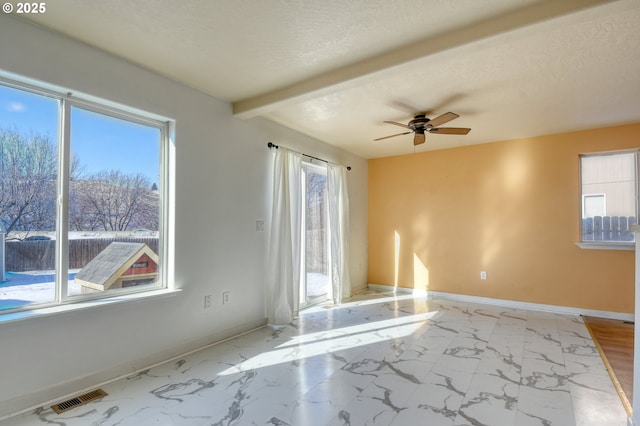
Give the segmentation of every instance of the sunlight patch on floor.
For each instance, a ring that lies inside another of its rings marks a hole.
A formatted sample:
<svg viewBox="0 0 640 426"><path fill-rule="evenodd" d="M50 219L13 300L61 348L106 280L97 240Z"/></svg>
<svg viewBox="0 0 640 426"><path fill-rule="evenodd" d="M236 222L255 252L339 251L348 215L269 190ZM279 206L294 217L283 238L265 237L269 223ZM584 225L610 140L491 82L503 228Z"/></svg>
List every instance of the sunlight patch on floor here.
<svg viewBox="0 0 640 426"><path fill-rule="evenodd" d="M220 375L234 374L250 370L272 366L278 364L291 362L311 357L367 345L375 344L383 341L405 337L414 333L439 311L412 315L350 326L337 329L298 336L270 351L262 353L221 372Z"/></svg>

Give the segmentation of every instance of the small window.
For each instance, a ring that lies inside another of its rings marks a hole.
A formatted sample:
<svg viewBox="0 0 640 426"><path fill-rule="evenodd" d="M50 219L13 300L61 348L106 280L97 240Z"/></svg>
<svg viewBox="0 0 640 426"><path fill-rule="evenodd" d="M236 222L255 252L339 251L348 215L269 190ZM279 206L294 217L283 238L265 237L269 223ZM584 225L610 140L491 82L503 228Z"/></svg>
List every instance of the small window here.
<svg viewBox="0 0 640 426"><path fill-rule="evenodd" d="M582 226L580 239L584 242L629 242L634 241L634 233L630 231L630 227L637 224L637 200L636 196L637 180L637 152L628 152L585 155L581 157Z"/></svg>
<svg viewBox="0 0 640 426"><path fill-rule="evenodd" d="M165 121L47 89L0 79L0 223L1 227L0 254L4 259L0 266L0 314L167 287L166 277L167 247L165 236L168 220L168 168L169 124Z"/></svg>

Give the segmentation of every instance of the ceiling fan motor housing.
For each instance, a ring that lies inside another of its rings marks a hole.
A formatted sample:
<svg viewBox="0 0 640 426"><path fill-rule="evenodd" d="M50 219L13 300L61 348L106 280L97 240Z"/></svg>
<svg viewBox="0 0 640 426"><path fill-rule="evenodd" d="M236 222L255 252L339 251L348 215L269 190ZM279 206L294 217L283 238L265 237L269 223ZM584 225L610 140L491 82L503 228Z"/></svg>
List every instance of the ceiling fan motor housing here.
<svg viewBox="0 0 640 426"><path fill-rule="evenodd" d="M412 120L408 123L408 127L409 127L415 131L421 130L424 131L425 127L427 127L430 120L429 118L425 117L425 115L423 114L416 114L413 120Z"/></svg>

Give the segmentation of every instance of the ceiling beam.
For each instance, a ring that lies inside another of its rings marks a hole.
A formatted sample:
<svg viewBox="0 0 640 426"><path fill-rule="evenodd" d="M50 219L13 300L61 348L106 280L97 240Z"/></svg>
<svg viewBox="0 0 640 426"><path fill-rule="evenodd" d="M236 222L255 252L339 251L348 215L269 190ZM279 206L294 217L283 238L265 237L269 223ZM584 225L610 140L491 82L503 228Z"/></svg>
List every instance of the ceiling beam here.
<svg viewBox="0 0 640 426"><path fill-rule="evenodd" d="M339 88L344 88L358 80L396 66L455 48L465 46L502 34L605 3L611 3L610 0L545 0L523 8L480 21L474 24L403 46L388 52L322 74L267 93L235 102L232 106L234 115L244 119L262 115L282 106L330 93Z"/></svg>

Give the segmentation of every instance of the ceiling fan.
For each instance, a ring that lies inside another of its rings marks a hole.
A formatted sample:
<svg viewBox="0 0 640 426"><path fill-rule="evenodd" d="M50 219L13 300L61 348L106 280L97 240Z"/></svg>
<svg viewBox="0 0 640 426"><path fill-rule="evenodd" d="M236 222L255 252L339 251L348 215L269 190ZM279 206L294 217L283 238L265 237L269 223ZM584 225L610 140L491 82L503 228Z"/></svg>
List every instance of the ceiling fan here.
<svg viewBox="0 0 640 426"><path fill-rule="evenodd" d="M419 145L425 142L425 133L456 135L467 135L471 129L467 128L437 127L459 117L459 115L451 112L447 112L433 119L426 118L426 113L416 113L413 118L407 125L392 121L384 121L384 122L409 129L409 131L375 139L377 141L411 133L415 133L414 140L414 145Z"/></svg>

